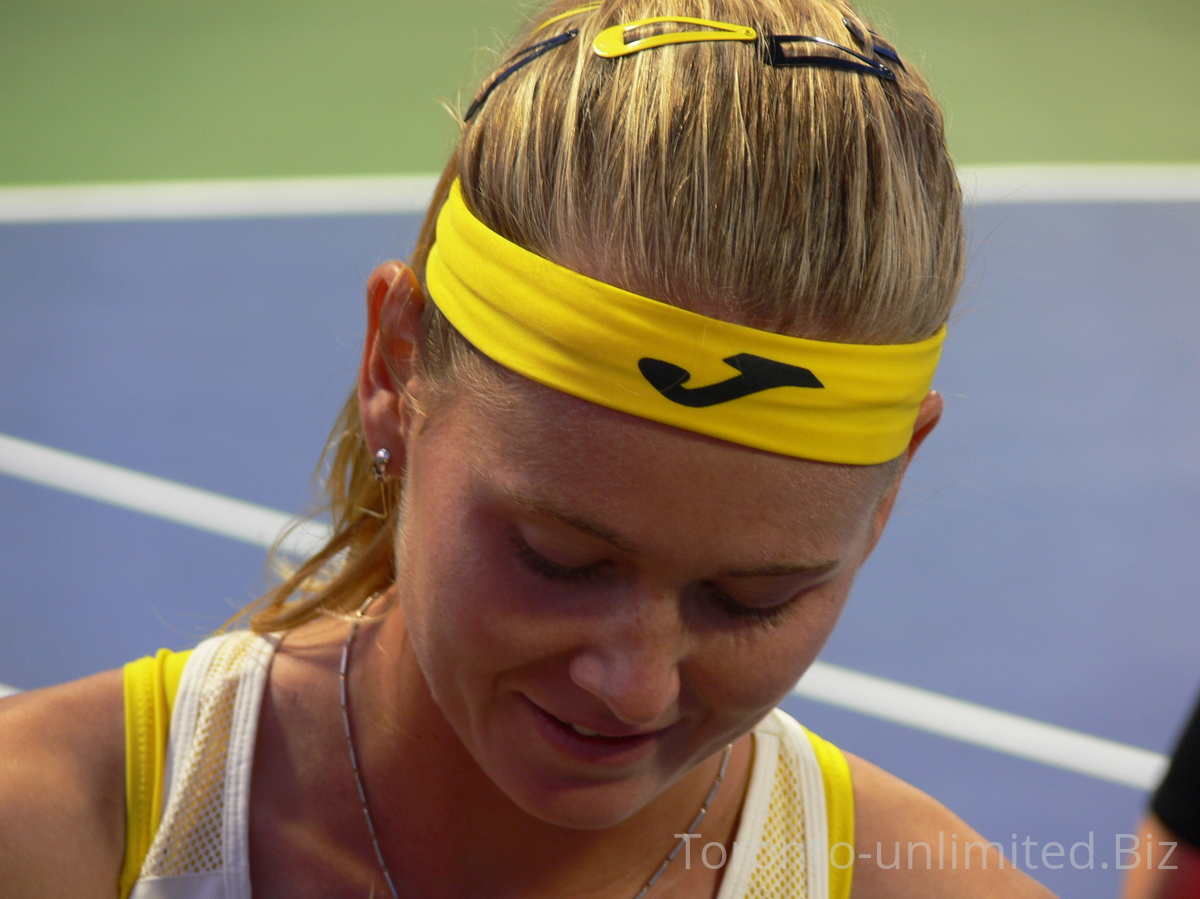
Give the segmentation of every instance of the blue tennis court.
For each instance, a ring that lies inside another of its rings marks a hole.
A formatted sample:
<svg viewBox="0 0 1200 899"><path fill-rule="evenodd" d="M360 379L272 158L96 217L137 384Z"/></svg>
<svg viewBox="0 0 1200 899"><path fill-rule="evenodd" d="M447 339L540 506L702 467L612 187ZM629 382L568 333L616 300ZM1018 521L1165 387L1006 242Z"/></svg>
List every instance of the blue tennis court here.
<svg viewBox="0 0 1200 899"><path fill-rule="evenodd" d="M1200 202L980 203L969 216L974 256L935 386L947 396L947 415L916 461L896 515L822 658L827 663L1154 752L1168 750L1200 685L1200 389ZM318 452L354 377L363 325L363 284L375 263L409 253L419 222L414 214L171 219L0 224L0 434L292 514L304 513ZM160 647L194 644L262 588L265 552L258 546L10 476L0 476L0 683L27 690L118 665ZM1115 895L1118 835L1131 833L1146 799L1135 771L1119 784L797 696L788 708L816 732L884 766L943 800L1063 898Z"/></svg>

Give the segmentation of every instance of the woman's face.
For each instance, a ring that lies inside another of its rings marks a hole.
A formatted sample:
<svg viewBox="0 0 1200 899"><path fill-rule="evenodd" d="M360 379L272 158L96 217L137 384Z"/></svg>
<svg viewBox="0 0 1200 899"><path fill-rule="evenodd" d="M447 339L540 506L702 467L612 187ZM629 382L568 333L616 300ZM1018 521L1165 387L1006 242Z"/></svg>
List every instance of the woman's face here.
<svg viewBox="0 0 1200 899"><path fill-rule="evenodd" d="M823 646L889 509L894 468L827 465L760 452L628 416L522 381L500 400L464 390L418 427L408 444L406 515L397 548L406 631L431 694L455 733L491 780L523 810L548 822L579 828L608 827L641 809L694 766L749 730L787 694Z"/></svg>

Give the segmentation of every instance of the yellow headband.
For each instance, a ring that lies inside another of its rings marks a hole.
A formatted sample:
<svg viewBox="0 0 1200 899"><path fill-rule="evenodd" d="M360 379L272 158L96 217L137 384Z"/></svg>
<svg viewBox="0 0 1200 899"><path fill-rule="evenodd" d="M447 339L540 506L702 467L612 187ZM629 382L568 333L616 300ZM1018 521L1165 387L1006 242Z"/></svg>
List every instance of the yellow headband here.
<svg viewBox="0 0 1200 899"><path fill-rule="evenodd" d="M761 450L820 461L851 464L877 464L901 455L911 439L919 406L929 390L946 329L921 342L901 345L860 345L803 339L721 321L635 294L571 271L514 244L488 228L469 211L456 180L441 211L426 271L431 298L450 322L476 348L500 364L539 383L609 408Z"/></svg>

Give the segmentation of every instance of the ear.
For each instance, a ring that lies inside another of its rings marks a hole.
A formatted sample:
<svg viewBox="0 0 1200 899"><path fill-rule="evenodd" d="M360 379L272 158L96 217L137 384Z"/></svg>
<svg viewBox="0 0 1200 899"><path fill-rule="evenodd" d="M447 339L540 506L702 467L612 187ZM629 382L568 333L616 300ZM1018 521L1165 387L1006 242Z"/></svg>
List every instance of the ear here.
<svg viewBox="0 0 1200 899"><path fill-rule="evenodd" d="M372 454L386 447L391 453L393 466L403 464L406 428L411 420L408 387L413 377L425 297L419 281L408 265L391 260L379 266L369 278L367 288L367 325L363 356L358 382L358 396L364 436Z"/></svg>
<svg viewBox="0 0 1200 899"><path fill-rule="evenodd" d="M917 450L939 422L944 410L944 400L940 394L931 390L923 400L919 408L910 443L898 461L894 462L898 467L892 476L891 481L875 512L874 531L870 546L872 550L879 539L890 516L906 471Z"/></svg>

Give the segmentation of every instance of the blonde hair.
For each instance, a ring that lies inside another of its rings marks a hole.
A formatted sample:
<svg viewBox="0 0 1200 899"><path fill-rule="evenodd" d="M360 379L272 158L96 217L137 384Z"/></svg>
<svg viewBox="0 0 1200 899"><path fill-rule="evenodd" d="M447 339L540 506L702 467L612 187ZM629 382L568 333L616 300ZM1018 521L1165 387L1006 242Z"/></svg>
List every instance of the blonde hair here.
<svg viewBox="0 0 1200 899"><path fill-rule="evenodd" d="M752 46L728 42L685 43L606 60L592 53L592 40L605 27L653 16L688 16L752 26L760 33L818 36L871 55L855 38L871 28L842 0L608 0L533 32L535 24L570 10L579 0L558 0L546 6L514 44L513 52L576 28L578 36L529 62L493 90L463 130L425 219L410 265L421 280L439 209L454 178L461 178L465 199L479 218L507 238L574 270L662 301L756 327L819 339L885 344L919 341L945 323L962 280L964 246L959 185L945 146L941 113L925 82L910 65L894 66L897 81L831 68L772 68ZM351 395L325 448L330 465L325 491L334 531L328 543L244 613L259 632L291 628L324 614L346 613L393 583L399 485L374 481L355 396ZM434 384L494 379L497 368L470 347L429 302L417 359L421 375Z"/></svg>

